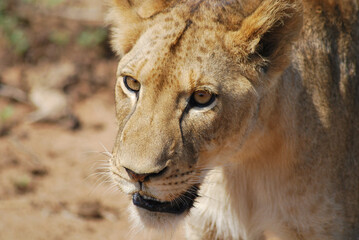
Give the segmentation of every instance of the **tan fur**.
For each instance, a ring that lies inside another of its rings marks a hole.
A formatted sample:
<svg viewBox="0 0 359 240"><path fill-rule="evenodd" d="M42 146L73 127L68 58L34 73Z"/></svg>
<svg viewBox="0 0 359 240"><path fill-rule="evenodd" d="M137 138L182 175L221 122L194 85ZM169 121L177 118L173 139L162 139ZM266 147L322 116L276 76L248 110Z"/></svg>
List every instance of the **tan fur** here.
<svg viewBox="0 0 359 240"><path fill-rule="evenodd" d="M140 1L114 0L108 20L113 26L113 47L121 57L116 88L116 106L119 130L111 161L112 178L126 194L139 193L165 201L176 199L194 184L200 184L200 196L187 216L151 212L131 205L133 221L147 228L163 229L166 223L171 225L185 217L188 239L239 239L248 240L275 239L359 239L359 25L359 3L355 0L336 1L300 0L182 0L164 1L148 0ZM204 109L188 108L188 100L193 92L199 89L205 89L217 95L215 103ZM143 183L142 187L127 174L125 167L139 174L157 173L166 168L166 173ZM138 98L124 86L122 76L130 76L142 83Z"/></svg>

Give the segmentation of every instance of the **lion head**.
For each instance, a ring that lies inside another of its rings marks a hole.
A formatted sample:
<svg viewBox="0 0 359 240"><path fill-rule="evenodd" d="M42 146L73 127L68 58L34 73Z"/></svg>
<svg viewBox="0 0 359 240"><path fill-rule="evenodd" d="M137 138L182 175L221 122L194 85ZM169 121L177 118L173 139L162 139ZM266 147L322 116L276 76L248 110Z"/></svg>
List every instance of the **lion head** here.
<svg viewBox="0 0 359 240"><path fill-rule="evenodd" d="M220 156L239 152L258 117L259 101L272 86L276 84L276 79L288 64L291 44L295 39L301 26L300 6L294 1L273 0L257 1L229 1L207 0L173 1L157 0L114 0L109 17L113 29L112 45L121 58L118 66L116 92L116 109L119 128L111 162L111 171L113 180L121 190L132 197L132 215L146 226L155 227L182 217L188 213L198 196L198 191L208 170L217 165L225 164Z"/></svg>

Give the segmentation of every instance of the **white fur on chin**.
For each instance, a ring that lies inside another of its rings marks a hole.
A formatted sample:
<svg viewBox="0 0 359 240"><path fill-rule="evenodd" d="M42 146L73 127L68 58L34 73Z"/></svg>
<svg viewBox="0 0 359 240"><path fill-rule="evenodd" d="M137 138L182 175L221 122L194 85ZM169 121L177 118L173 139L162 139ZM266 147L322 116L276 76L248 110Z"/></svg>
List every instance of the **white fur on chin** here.
<svg viewBox="0 0 359 240"><path fill-rule="evenodd" d="M139 232L151 230L155 230L159 232L165 236L169 236L173 235L173 234L180 223L185 217L187 215L186 213L180 214L161 213L157 212L152 212L141 208L136 206L131 203L128 208L130 219L132 225L133 231Z"/></svg>

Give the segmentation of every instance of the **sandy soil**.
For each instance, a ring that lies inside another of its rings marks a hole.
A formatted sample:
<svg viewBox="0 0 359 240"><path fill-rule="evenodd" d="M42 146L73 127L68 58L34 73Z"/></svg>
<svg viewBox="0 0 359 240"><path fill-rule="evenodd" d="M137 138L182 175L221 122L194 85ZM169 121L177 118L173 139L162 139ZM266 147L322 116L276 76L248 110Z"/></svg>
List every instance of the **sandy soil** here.
<svg viewBox="0 0 359 240"><path fill-rule="evenodd" d="M133 236L127 217L126 205L131 202L106 180L105 169L102 168L108 157L102 153L106 148L111 151L116 133L116 122L114 114L114 79L117 61L110 51L106 40L91 47L79 46L75 39L83 30L102 27L103 10L97 7L98 1L65 1L57 7L43 10L42 5L24 4L20 1L10 0L4 15L14 15L22 21L18 26L25 32L31 47L22 55L13 53L13 48L4 35L0 35L0 90L6 86L16 89L15 94L7 91L0 92L0 240L45 239L170 239L184 239L182 229L171 237L158 234L140 233ZM49 40L53 30L68 32L69 41L65 46ZM47 109L43 114L34 121L34 113ZM42 95L39 86L45 86L46 95ZM34 93L38 93L40 101L33 97ZM59 95L58 102L52 100L55 95ZM66 96L65 100L60 96Z"/></svg>

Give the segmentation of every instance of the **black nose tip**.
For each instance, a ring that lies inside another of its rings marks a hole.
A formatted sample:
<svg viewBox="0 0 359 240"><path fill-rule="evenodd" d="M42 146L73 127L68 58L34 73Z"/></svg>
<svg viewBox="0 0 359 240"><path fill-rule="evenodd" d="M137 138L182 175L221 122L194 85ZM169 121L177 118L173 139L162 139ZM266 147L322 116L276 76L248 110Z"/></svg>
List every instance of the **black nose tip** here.
<svg viewBox="0 0 359 240"><path fill-rule="evenodd" d="M130 178L135 181L139 182L143 182L147 181L151 178L154 177L158 177L164 174L167 169L167 167L166 167L159 172L153 173L149 173L139 174L125 167L125 169L127 172Z"/></svg>

